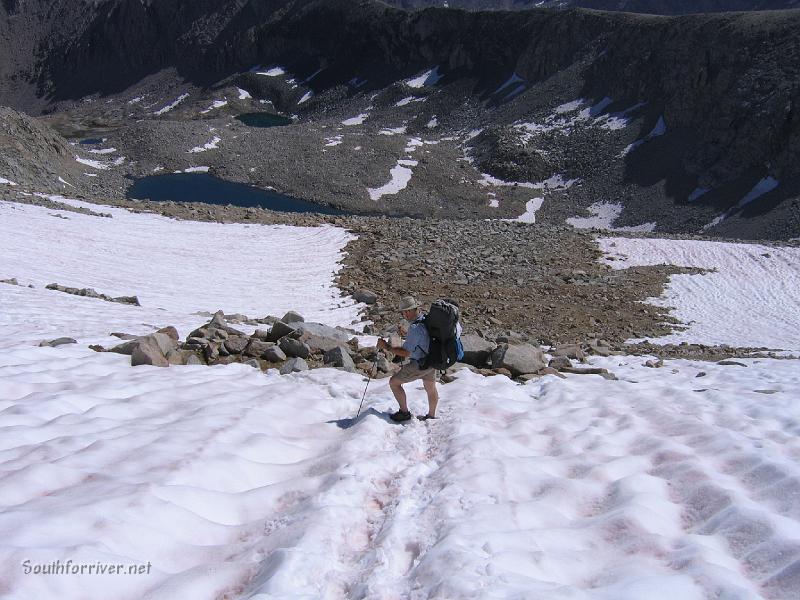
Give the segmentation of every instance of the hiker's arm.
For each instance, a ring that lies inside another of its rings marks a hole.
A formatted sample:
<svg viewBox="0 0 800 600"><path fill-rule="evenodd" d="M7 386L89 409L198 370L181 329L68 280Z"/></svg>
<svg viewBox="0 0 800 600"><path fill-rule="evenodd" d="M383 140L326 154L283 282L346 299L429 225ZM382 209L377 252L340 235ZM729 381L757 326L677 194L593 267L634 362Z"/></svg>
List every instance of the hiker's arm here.
<svg viewBox="0 0 800 600"><path fill-rule="evenodd" d="M411 353L407 350L401 347L393 347L387 342L383 339L381 337L378 341L377 346L378 350L383 349L387 350L400 357L404 358L409 357Z"/></svg>

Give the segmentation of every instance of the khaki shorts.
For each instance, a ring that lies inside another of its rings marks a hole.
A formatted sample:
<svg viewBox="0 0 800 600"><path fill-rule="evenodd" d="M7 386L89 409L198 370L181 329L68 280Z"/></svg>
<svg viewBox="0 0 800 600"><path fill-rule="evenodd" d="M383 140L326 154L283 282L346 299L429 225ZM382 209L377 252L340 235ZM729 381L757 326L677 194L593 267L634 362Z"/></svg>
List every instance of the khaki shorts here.
<svg viewBox="0 0 800 600"><path fill-rule="evenodd" d="M392 379L402 384L411 382L420 379L424 381L435 381L435 369L421 369L415 360L411 360L403 365L401 369L391 377Z"/></svg>

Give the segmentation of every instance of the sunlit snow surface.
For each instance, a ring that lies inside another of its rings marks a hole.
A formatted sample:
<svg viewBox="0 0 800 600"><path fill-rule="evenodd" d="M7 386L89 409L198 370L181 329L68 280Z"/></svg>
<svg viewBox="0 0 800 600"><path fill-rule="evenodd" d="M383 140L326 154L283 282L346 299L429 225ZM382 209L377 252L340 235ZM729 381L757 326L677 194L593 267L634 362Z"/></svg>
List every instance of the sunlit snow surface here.
<svg viewBox="0 0 800 600"><path fill-rule="evenodd" d="M673 275L664 295L652 303L674 308L673 315L689 326L683 331L652 340L656 343L679 343L683 341L710 344L726 344L740 346L768 347L800 352L800 248L777 248L754 244L739 244L703 241L654 239L604 238L600 240L601 249L615 259L607 262L616 269L633 266L666 264L715 270L702 275Z"/></svg>
<svg viewBox="0 0 800 600"><path fill-rule="evenodd" d="M349 235L341 230L191 223L111 209L113 220L62 212L69 220L50 217L51 209L0 203L0 279L13 276L36 289L0 284L0 592L4 598L175 599L257 598L266 599L576 599L639 600L796 598L800 589L800 418L796 398L800 375L796 361L743 359L744 366L669 360L663 369L643 368L644 357L593 358L592 363L615 372L618 382L587 375L517 384L502 376L487 378L464 371L441 389L440 420L397 426L379 413L395 409L386 379L370 383L361 419L351 424L366 384L361 376L328 369L284 377L243 366L130 367L128 357L88 351L87 343L108 341L109 330L150 331L152 325L175 324L183 333L206 319L191 314L202 309L261 315L294 308L316 320L347 325L357 310L329 285ZM147 575L25 575L24 561L152 565ZM139 294L142 309L42 290L50 280L113 294ZM80 344L38 349L37 340L72 334ZM424 391L415 383L407 386L413 412L425 412ZM784 310L797 316L797 306L786 302ZM733 278L720 293L735 292ZM614 246L632 256L636 247Z"/></svg>

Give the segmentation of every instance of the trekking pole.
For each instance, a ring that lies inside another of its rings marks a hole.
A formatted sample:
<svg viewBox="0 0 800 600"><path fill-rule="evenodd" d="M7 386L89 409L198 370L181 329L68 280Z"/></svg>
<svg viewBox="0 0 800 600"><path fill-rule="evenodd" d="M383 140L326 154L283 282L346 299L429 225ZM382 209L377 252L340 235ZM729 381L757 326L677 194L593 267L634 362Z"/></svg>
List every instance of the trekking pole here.
<svg viewBox="0 0 800 600"><path fill-rule="evenodd" d="M376 357L371 370L370 371L368 378L358 411L354 421L356 421L360 415L360 411L363 405L363 402L365 398L367 390L373 374L377 368L378 359L379 359L377 352L376 353Z"/></svg>

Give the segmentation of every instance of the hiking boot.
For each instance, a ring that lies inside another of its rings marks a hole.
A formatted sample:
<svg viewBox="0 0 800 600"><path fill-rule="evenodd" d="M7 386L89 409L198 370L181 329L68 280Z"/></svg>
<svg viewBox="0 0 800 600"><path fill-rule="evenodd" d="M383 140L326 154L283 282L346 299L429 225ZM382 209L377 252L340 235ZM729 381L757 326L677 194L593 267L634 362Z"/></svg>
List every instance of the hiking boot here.
<svg viewBox="0 0 800 600"><path fill-rule="evenodd" d="M411 419L411 415L410 411L399 410L390 416L391 419L396 422L403 422Z"/></svg>
<svg viewBox="0 0 800 600"><path fill-rule="evenodd" d="M418 420L423 421L432 420L437 418L428 414L425 415L418 415L417 418Z"/></svg>

